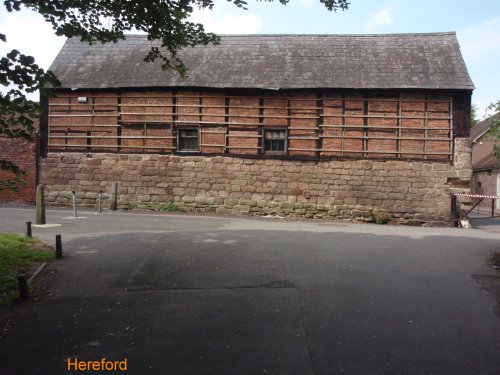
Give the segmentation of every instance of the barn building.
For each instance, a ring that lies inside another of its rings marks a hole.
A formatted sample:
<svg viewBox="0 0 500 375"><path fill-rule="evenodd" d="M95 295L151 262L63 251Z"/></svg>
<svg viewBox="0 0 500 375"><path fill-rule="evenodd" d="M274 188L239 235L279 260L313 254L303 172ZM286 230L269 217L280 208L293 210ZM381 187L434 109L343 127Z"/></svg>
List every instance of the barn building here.
<svg viewBox="0 0 500 375"><path fill-rule="evenodd" d="M68 206L72 189L76 191L79 204L93 206L99 191L109 196L113 182L118 182L118 206L122 208L158 209L175 206L180 211L292 216L367 221L389 218L393 223L432 225L449 222L450 192L468 192L471 176L471 156L469 134L471 92L474 88L462 57L455 33L430 33L426 34L358 35L251 35L223 36L220 45L200 46L183 50L179 55L189 69L188 78L161 70L161 62L147 63L143 60L152 44L143 36L131 36L115 44L87 45L73 39L68 39L50 68L62 83L54 97L42 100L47 110L41 124L40 180L46 187L48 204Z"/></svg>

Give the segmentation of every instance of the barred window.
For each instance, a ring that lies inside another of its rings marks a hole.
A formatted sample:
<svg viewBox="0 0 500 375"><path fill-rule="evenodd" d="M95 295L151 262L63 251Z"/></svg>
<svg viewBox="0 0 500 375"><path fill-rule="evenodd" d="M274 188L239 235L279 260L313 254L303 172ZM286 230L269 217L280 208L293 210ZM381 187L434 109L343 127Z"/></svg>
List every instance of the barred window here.
<svg viewBox="0 0 500 375"><path fill-rule="evenodd" d="M199 128L185 128L178 130L178 151L199 151Z"/></svg>
<svg viewBox="0 0 500 375"><path fill-rule="evenodd" d="M264 132L264 152L267 153L271 152L272 153L284 153L286 149L286 130L276 129L265 129Z"/></svg>

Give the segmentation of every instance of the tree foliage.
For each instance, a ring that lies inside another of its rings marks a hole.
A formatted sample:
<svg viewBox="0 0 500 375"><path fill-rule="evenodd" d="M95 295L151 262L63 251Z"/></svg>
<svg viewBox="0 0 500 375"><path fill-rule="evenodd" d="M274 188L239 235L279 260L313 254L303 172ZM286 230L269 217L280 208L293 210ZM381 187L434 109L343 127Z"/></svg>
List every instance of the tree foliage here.
<svg viewBox="0 0 500 375"><path fill-rule="evenodd" d="M70 38L75 37L88 44L115 42L126 37L125 33L137 31L146 33L148 40L161 40L160 47L153 46L143 60L150 62L160 59L164 70L175 69L182 77L187 75L187 68L178 56L180 50L187 47L219 43L219 36L205 31L202 24L190 22L190 17L195 8L212 10L216 0L90 0L5 0L4 5L8 12L19 12L23 7L39 13L53 28L56 35ZM0 84L8 88L8 92L0 94L0 136L30 140L34 130L34 120L40 116L39 105L27 99L25 94L39 90L45 95L49 95L49 88L60 84L51 72L46 72L37 65L34 58L23 54L16 50L13 50L0 60ZM22 173L14 164L0 158L0 169L9 170L17 177L13 180L0 182L0 189L6 186L15 188ZM350 4L347 0L319 0L329 11L346 10ZM247 9L248 3L244 0L226 0L239 8ZM6 41L7 36L0 33L0 40ZM283 5L289 4L289 0L278 0Z"/></svg>
<svg viewBox="0 0 500 375"><path fill-rule="evenodd" d="M470 122L470 126L471 128L475 126L478 122L478 116L477 114L478 108L477 104L472 104L471 107Z"/></svg>
<svg viewBox="0 0 500 375"><path fill-rule="evenodd" d="M494 146L493 153L495 158L497 162L497 167L500 167L500 100L495 103L490 104L486 110L491 111L495 114L490 117L489 132L488 130L487 138L494 141Z"/></svg>
<svg viewBox="0 0 500 375"><path fill-rule="evenodd" d="M33 135L35 119L40 117L40 108L38 104L26 98L25 92L29 93L38 90L47 91L47 85L55 85L59 83L51 72L46 72L37 65L33 57L25 55L14 49L5 56L0 59L0 84L6 87L8 91L0 93L0 136L10 138L17 138L31 140ZM0 179L0 191L6 188L16 191L23 182L22 177L25 173L13 162L0 157L0 170L10 173L13 178ZM5 41L5 36L0 34L0 38Z"/></svg>

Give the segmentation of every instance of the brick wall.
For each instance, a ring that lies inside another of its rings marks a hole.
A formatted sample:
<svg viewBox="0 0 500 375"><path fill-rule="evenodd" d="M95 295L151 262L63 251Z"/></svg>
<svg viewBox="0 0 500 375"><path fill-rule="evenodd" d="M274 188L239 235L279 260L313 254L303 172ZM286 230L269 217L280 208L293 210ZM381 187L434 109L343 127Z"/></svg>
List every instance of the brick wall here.
<svg viewBox="0 0 500 375"><path fill-rule="evenodd" d="M164 91L94 92L90 91L62 92L49 100L49 151L143 153L169 153L181 151L176 143L178 131L184 127L199 127L199 154L213 154L266 156L262 146L263 131L270 128L287 129L287 147L282 155L303 158L324 158L346 157L361 158L450 160L452 155L453 122L459 121L453 116L453 95L444 93L425 93L335 92L313 92L288 91L237 94L205 91ZM79 102L78 97L86 99Z"/></svg>
<svg viewBox="0 0 500 375"><path fill-rule="evenodd" d="M21 187L17 193L7 189L0 191L0 202L24 202L29 203L35 201L36 185L37 181L36 160L36 142L28 142L21 140L16 140L0 137L0 153L1 157L17 164L20 168L26 172L24 178L26 185ZM15 177L11 174L0 170L0 180L9 179Z"/></svg>
<svg viewBox="0 0 500 375"><path fill-rule="evenodd" d="M216 156L212 157L144 154L68 153L49 153L47 157L40 160L40 180L46 186L47 204L65 206L70 205L71 191L76 190L78 205L95 207L98 191L103 191L104 199L108 202L113 180L119 183L118 208L160 209L166 202L172 202L183 212L213 212L225 214L277 215L285 216L365 221L373 221L373 216L380 212L388 212L393 223L420 225L447 225L449 221L449 193L468 191L471 175L470 145L468 138L456 138L454 146L454 163L442 162L392 160L380 161L367 159L357 160L310 161L264 159L250 159L242 157Z"/></svg>
<svg viewBox="0 0 500 375"><path fill-rule="evenodd" d="M487 171L474 171L473 175L472 184L472 191L476 194L497 195L497 173L500 173L495 169Z"/></svg>
<svg viewBox="0 0 500 375"><path fill-rule="evenodd" d="M497 185L498 181L497 179L500 174L500 170L496 169L481 171L474 171L471 184L472 192L476 194L495 195L499 195L499 191ZM481 204L481 206L489 208L491 207L491 199L485 199ZM500 209L500 201L496 201L495 205L497 209Z"/></svg>

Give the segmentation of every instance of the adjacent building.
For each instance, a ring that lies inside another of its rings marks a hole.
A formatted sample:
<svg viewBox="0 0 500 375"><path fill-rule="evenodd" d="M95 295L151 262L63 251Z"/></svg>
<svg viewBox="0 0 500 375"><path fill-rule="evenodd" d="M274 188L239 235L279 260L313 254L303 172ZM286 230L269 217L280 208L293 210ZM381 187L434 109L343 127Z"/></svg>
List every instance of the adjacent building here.
<svg viewBox="0 0 500 375"><path fill-rule="evenodd" d="M498 113L478 123L471 129L470 136L472 144L472 165L473 169L472 190L473 194L488 195L493 195L500 196L500 170L498 167L498 162L493 153L495 142L499 142L491 136L490 127L492 120L500 120L500 113ZM500 209L500 200L496 199L496 209ZM484 205L489 205L491 201L485 202Z"/></svg>

